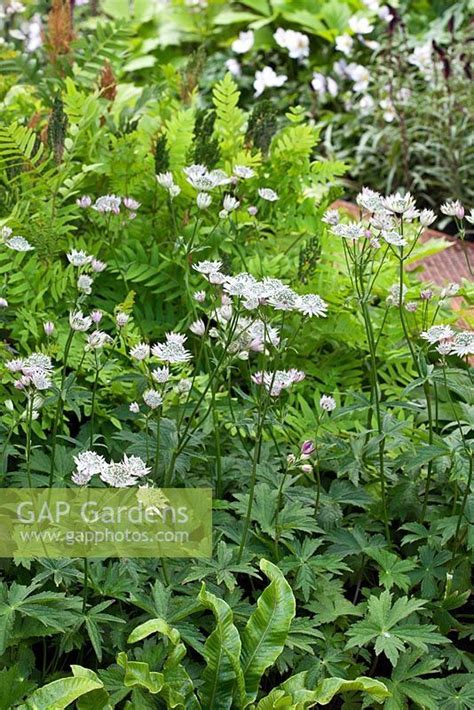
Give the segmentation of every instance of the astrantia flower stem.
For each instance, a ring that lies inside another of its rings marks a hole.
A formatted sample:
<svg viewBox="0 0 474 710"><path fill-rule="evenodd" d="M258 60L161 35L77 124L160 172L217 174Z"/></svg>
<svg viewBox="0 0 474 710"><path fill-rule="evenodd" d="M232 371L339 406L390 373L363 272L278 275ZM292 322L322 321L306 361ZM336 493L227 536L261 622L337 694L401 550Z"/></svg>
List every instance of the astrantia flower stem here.
<svg viewBox="0 0 474 710"><path fill-rule="evenodd" d="M52 487L54 480L55 457L57 437L60 419L62 415L64 402L64 387L66 376L66 371L68 358L75 331L73 328L70 328L66 342L64 351L62 372L57 404L53 425L50 456L51 458L50 463L49 486Z"/></svg>

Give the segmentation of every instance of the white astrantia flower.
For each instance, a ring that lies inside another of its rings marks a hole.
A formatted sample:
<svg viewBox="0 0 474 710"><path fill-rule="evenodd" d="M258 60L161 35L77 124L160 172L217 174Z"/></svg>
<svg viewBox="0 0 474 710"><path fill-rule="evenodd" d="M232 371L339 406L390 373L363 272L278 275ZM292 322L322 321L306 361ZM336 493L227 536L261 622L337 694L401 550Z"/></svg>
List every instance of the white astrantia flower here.
<svg viewBox="0 0 474 710"><path fill-rule="evenodd" d="M339 223L340 217L339 211L336 209L330 209L325 212L325 213L322 219L323 222L329 225L335 226Z"/></svg>
<svg viewBox="0 0 474 710"><path fill-rule="evenodd" d="M206 299L206 294L204 290L199 290L195 292L194 291L193 298L199 303L203 303Z"/></svg>
<svg viewBox="0 0 474 710"><path fill-rule="evenodd" d="M212 198L210 194L203 192L202 193L198 193L196 200L197 205L199 209L206 209L209 207L212 202Z"/></svg>
<svg viewBox="0 0 474 710"><path fill-rule="evenodd" d="M141 342L133 346L130 350L130 357L138 361L142 361L146 359L150 356L150 346L146 343Z"/></svg>
<svg viewBox="0 0 474 710"><path fill-rule="evenodd" d="M356 240L360 238L365 236L365 228L363 224L356 222L352 222L345 224L338 224L334 226L331 231L335 235L347 239Z"/></svg>
<svg viewBox="0 0 474 710"><path fill-rule="evenodd" d="M173 333L167 333L165 337L166 341L165 343L158 343L152 347L152 354L160 360L170 364L179 364L188 362L192 357L191 353L183 346L186 339L185 335Z"/></svg>
<svg viewBox="0 0 474 710"><path fill-rule="evenodd" d="M373 31L374 27L369 21L368 18L359 16L354 16L349 19L349 28L356 34L369 34Z"/></svg>
<svg viewBox="0 0 474 710"><path fill-rule="evenodd" d="M277 44L288 51L289 57L293 59L302 59L308 57L310 49L309 38L308 36L300 32L290 29L286 30L282 28L278 28L273 36Z"/></svg>
<svg viewBox="0 0 474 710"><path fill-rule="evenodd" d="M49 371L53 369L51 358L43 353L33 353L22 361L22 369L24 374L28 374L28 368L43 369L41 370Z"/></svg>
<svg viewBox="0 0 474 710"><path fill-rule="evenodd" d="M442 213L448 216L452 216L462 220L465 212L462 203L458 200L455 201L448 201L442 205L441 205L440 209Z"/></svg>
<svg viewBox="0 0 474 710"><path fill-rule="evenodd" d="M222 265L222 261L213 261L205 260L193 265L193 269L200 273L204 275L208 275L214 273L220 272Z"/></svg>
<svg viewBox="0 0 474 710"><path fill-rule="evenodd" d="M431 327L426 331L421 332L421 338L427 340L430 344L434 344L439 342L443 340L447 340L453 337L455 333L449 325L436 325Z"/></svg>
<svg viewBox="0 0 474 710"><path fill-rule="evenodd" d="M96 350L103 348L107 344L113 342L111 336L104 332L99 330L96 330L88 335L86 348Z"/></svg>
<svg viewBox="0 0 474 710"><path fill-rule="evenodd" d="M204 166L200 164L195 164L183 169L188 183L201 192L207 192L213 190L214 188L229 184L231 182L231 178L223 171L218 169L210 171Z"/></svg>
<svg viewBox="0 0 474 710"><path fill-rule="evenodd" d="M168 171L168 172L161 173L156 175L156 179L159 185L163 187L168 190L174 185L174 179L172 173Z"/></svg>
<svg viewBox="0 0 474 710"><path fill-rule="evenodd" d="M423 45L414 48L413 52L408 55L408 62L414 66L416 66L426 78L430 78L432 76L434 67L433 56L433 48L430 40Z"/></svg>
<svg viewBox="0 0 474 710"><path fill-rule="evenodd" d="M250 351L261 353L265 352L268 346L278 347L280 340L278 329L264 322L260 319L252 319L247 317L241 316L235 325L231 343L228 346L228 351L233 354L238 354L241 359L243 353L249 354ZM228 337L227 332L223 338L223 342L227 342Z"/></svg>
<svg viewBox="0 0 474 710"><path fill-rule="evenodd" d="M0 240L4 241L5 240L9 238L13 233L13 230L9 227L5 225L6 226L1 227L0 230Z"/></svg>
<svg viewBox="0 0 474 710"><path fill-rule="evenodd" d="M402 215L415 209L415 200L409 192L404 195L398 192L382 198L382 204L385 209L392 213Z"/></svg>
<svg viewBox="0 0 474 710"><path fill-rule="evenodd" d="M157 390L151 389L147 389L143 394L143 399L146 405L150 407L150 409L155 409L162 405L163 401L162 395Z"/></svg>
<svg viewBox="0 0 474 710"><path fill-rule="evenodd" d="M92 208L96 211L103 214L108 213L119 214L120 210L120 206L122 202L121 198L113 194L105 195L98 198Z"/></svg>
<svg viewBox="0 0 474 710"><path fill-rule="evenodd" d="M6 298L0 297L0 308L7 308L8 306L8 302Z"/></svg>
<svg viewBox="0 0 474 710"><path fill-rule="evenodd" d="M129 411L134 414L135 414L139 413L140 409L139 404L136 402L132 402L129 406Z"/></svg>
<svg viewBox="0 0 474 710"><path fill-rule="evenodd" d="M52 380L50 374L44 370L40 368L30 368L28 375L23 376L29 381L24 383L31 385L38 390L42 391L48 389L52 386Z"/></svg>
<svg viewBox="0 0 474 710"><path fill-rule="evenodd" d="M92 203L92 198L88 195L84 195L77 199L76 200L76 205L81 208L84 209L91 207Z"/></svg>
<svg viewBox="0 0 474 710"><path fill-rule="evenodd" d="M319 296L315 294L305 294L307 295L298 296L295 305L295 309L307 316L326 317L328 307L325 301Z"/></svg>
<svg viewBox="0 0 474 710"><path fill-rule="evenodd" d="M395 246L402 247L407 245L407 241L401 236L401 234L395 231L388 231L382 230L381 235L385 242L391 245Z"/></svg>
<svg viewBox="0 0 474 710"><path fill-rule="evenodd" d="M471 224L474 224L474 209L471 209L469 215L465 215L465 220Z"/></svg>
<svg viewBox="0 0 474 710"><path fill-rule="evenodd" d="M159 368L154 369L151 373L153 380L159 384L165 384L169 380L170 376L170 372L168 367L164 366Z"/></svg>
<svg viewBox="0 0 474 710"><path fill-rule="evenodd" d="M92 293L92 289L93 279L89 275L85 274L81 274L77 280L77 289L87 295L89 295Z"/></svg>
<svg viewBox="0 0 474 710"><path fill-rule="evenodd" d="M66 254L68 260L72 265L76 267L80 267L90 263L93 257L89 255L85 252L81 250L72 249L69 253Z"/></svg>
<svg viewBox="0 0 474 710"><path fill-rule="evenodd" d="M114 487L119 488L128 487L137 484L139 480L148 474L150 470L140 457L134 456L127 457L125 454L121 463L110 462L99 474L102 481Z"/></svg>
<svg viewBox="0 0 474 710"><path fill-rule="evenodd" d="M444 299L445 298L449 298L455 296L456 296L460 289L460 285L458 283L452 282L445 287L441 290L440 294L440 298Z"/></svg>
<svg viewBox="0 0 474 710"><path fill-rule="evenodd" d="M283 390L290 388L294 384L302 381L305 376L304 372L294 369L288 370L279 370L272 372L265 371L255 373L252 377L253 382L259 385L263 385L265 389L269 392L270 396L275 397L279 396Z"/></svg>
<svg viewBox="0 0 474 710"><path fill-rule="evenodd" d="M275 310L290 311L295 310L297 306L296 306L299 297L289 286L283 286L278 290L276 290L267 297L267 301Z"/></svg>
<svg viewBox="0 0 474 710"><path fill-rule="evenodd" d="M106 469L108 465L104 457L93 451L84 451L73 457L76 465L76 469L72 475L72 481L79 485L86 485L94 475L99 475Z"/></svg>
<svg viewBox="0 0 474 710"><path fill-rule="evenodd" d="M5 365L6 369L13 373L21 371L23 367L25 362L23 359L17 358L16 359L10 360L5 362Z"/></svg>
<svg viewBox="0 0 474 710"><path fill-rule="evenodd" d="M396 219L386 211L376 211L370 218L370 223L373 228L382 231L382 230L389 231L394 230L397 224Z"/></svg>
<svg viewBox="0 0 474 710"><path fill-rule="evenodd" d="M131 317L127 314L123 312L120 311L116 313L115 319L117 327L121 328L126 326L130 318Z"/></svg>
<svg viewBox="0 0 474 710"><path fill-rule="evenodd" d="M235 165L233 169L233 175L240 179L249 179L255 176L255 171L251 168L246 166L240 165Z"/></svg>
<svg viewBox="0 0 474 710"><path fill-rule="evenodd" d="M71 312L69 318L70 325L73 330L81 332L87 331L91 327L92 323L92 318L89 316L84 316L81 310L75 312Z"/></svg>
<svg viewBox="0 0 474 710"><path fill-rule="evenodd" d="M269 66L266 66L261 70L256 71L253 86L255 90L255 97L259 96L268 88L281 87L288 79L287 75L277 75L273 68Z"/></svg>
<svg viewBox="0 0 474 710"><path fill-rule="evenodd" d="M233 41L231 47L232 51L238 54L243 54L249 51L253 47L254 43L254 33L251 29L247 31L241 31L237 39Z"/></svg>
<svg viewBox="0 0 474 710"><path fill-rule="evenodd" d="M347 56L350 56L353 48L354 42L353 38L347 34L343 34L335 38L335 46L336 50L342 53Z"/></svg>
<svg viewBox="0 0 474 710"><path fill-rule="evenodd" d="M135 212L137 210L138 210L141 205L141 203L131 197L124 197L123 199L123 203L126 208Z"/></svg>
<svg viewBox="0 0 474 710"><path fill-rule="evenodd" d="M259 188L258 191L258 195L263 199L267 201L273 202L278 200L279 199L279 195L273 190L269 188Z"/></svg>
<svg viewBox="0 0 474 710"><path fill-rule="evenodd" d="M356 200L357 204L369 212L374 213L378 212L383 210L382 197L380 193L374 191L367 187L363 187L361 192L357 195Z"/></svg>
<svg viewBox="0 0 474 710"><path fill-rule="evenodd" d="M474 355L474 333L471 331L463 331L456 334L452 343L452 347L451 352L461 357L470 356Z"/></svg>
<svg viewBox="0 0 474 710"><path fill-rule="evenodd" d="M432 210L428 209L422 209L419 216L420 223L422 226L427 227L431 225L436 219L436 215Z"/></svg>
<svg viewBox="0 0 474 710"><path fill-rule="evenodd" d="M13 236L8 239L3 243L9 248L15 251L21 252L25 252L33 250L34 248L24 237L20 236Z"/></svg>
<svg viewBox="0 0 474 710"><path fill-rule="evenodd" d="M234 197L228 194L227 193L224 197L223 204L224 211L229 212L236 210L240 205L240 202Z"/></svg>
<svg viewBox="0 0 474 710"><path fill-rule="evenodd" d="M322 395L320 399L320 407L325 411L329 412L333 411L336 407L337 406L334 397L333 397L329 395Z"/></svg>

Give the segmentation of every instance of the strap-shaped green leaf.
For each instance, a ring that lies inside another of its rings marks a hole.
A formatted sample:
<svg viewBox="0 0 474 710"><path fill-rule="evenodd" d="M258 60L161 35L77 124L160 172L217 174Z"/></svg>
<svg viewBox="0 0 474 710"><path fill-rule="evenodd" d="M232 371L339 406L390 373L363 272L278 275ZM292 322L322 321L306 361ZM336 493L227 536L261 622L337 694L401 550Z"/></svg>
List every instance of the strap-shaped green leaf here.
<svg viewBox="0 0 474 710"><path fill-rule="evenodd" d="M70 677L54 681L33 692L24 705L20 706L20 710L63 710L81 696L91 691L103 688L103 683L99 680L95 680L83 677Z"/></svg>
<svg viewBox="0 0 474 710"><path fill-rule="evenodd" d="M292 620L295 615L295 599L290 586L278 567L263 559L260 563L260 568L271 581L258 600L256 609L249 619L242 635L242 666L248 698L253 701L256 696L261 678L266 669L274 663L283 650Z"/></svg>
<svg viewBox="0 0 474 710"><path fill-rule="evenodd" d="M199 596L199 600L205 608L210 609L216 618L216 627L204 644L204 657L206 661L206 667L202 675L203 683L199 693L203 706L208 710L227 710L231 707L233 694L237 676L242 673L240 667L241 640L238 632L233 622L233 614L231 609L225 601L206 591L205 585L203 583Z"/></svg>
<svg viewBox="0 0 474 710"><path fill-rule="evenodd" d="M126 653L122 652L117 656L117 663L125 670L124 683L125 687L135 687L146 688L150 693L154 694L158 693L162 690L164 682L164 678L162 673L151 671L148 663L135 661L129 661Z"/></svg>
<svg viewBox="0 0 474 710"><path fill-rule="evenodd" d="M311 689L307 688L306 684L307 672L302 672L290 678L279 687L290 695L298 708L306 708L313 707L315 703L318 705L328 705L337 693L351 691L361 691L370 694L373 699L377 702L382 702L389 694L385 685L379 681L367 677L361 676L351 680L347 680L335 677L320 681L315 688Z"/></svg>

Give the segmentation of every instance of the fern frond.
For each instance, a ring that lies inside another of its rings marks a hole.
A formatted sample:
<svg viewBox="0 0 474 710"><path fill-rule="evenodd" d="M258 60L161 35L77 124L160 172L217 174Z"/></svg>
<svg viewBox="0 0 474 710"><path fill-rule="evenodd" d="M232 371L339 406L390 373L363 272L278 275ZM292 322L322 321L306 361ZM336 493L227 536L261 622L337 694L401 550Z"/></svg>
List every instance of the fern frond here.
<svg viewBox="0 0 474 710"><path fill-rule="evenodd" d="M0 127L0 167L4 170L16 171L36 169L44 152L44 146L39 140L37 136L32 129L15 122L8 126Z"/></svg>
<svg viewBox="0 0 474 710"><path fill-rule="evenodd" d="M222 81L218 82L213 90L213 101L216 111L215 131L218 137L222 154L224 158L229 157L241 149L243 142L243 136L242 131L245 121L245 114L238 106L240 95L236 84L232 78L231 74L227 73Z"/></svg>

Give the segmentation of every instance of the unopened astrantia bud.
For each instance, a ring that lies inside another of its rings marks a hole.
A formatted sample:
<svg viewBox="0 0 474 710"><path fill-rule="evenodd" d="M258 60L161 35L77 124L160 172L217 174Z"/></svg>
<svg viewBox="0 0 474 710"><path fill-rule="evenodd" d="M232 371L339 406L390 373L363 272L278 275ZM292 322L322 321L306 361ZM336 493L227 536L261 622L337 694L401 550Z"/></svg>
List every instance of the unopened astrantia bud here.
<svg viewBox="0 0 474 710"><path fill-rule="evenodd" d="M418 305L416 302L412 301L406 303L405 308L408 312L416 312Z"/></svg>
<svg viewBox="0 0 474 710"><path fill-rule="evenodd" d="M3 298L0 298L0 308L6 308L8 307L8 303L7 299Z"/></svg>
<svg viewBox="0 0 474 710"><path fill-rule="evenodd" d="M420 294L420 298L423 300L429 300L433 297L433 293L432 289L428 289L430 288L421 290Z"/></svg>
<svg viewBox="0 0 474 710"><path fill-rule="evenodd" d="M94 272L99 273L105 270L106 268L106 263L94 258L91 262L91 267Z"/></svg>
<svg viewBox="0 0 474 710"><path fill-rule="evenodd" d="M206 294L205 291L201 290L194 293L194 298L198 303L202 303L204 302L206 298Z"/></svg>
<svg viewBox="0 0 474 710"><path fill-rule="evenodd" d="M248 210L248 214L253 217L257 215L258 211L258 208L255 206L249 206L247 212Z"/></svg>
<svg viewBox="0 0 474 710"><path fill-rule="evenodd" d="M313 466L310 464L304 464L300 466L301 471L308 474L313 472Z"/></svg>
<svg viewBox="0 0 474 710"><path fill-rule="evenodd" d="M287 462L289 466L290 466L294 465L296 461L296 457L292 454L289 454L287 457Z"/></svg>
<svg viewBox="0 0 474 710"><path fill-rule="evenodd" d="M310 440L307 440L302 443L300 450L301 456L303 458L307 458L311 456L314 452L316 448L314 442Z"/></svg>
<svg viewBox="0 0 474 710"><path fill-rule="evenodd" d="M43 328L45 333L48 337L52 335L54 333L55 327L54 323L51 321L47 321L43 324Z"/></svg>
<svg viewBox="0 0 474 710"><path fill-rule="evenodd" d="M191 324L190 327L191 332L198 336L202 336L206 333L206 328L205 323L201 320L203 319L198 319Z"/></svg>
<svg viewBox="0 0 474 710"><path fill-rule="evenodd" d="M116 315L116 325L120 328L126 326L129 320L130 316L123 312L118 312Z"/></svg>
<svg viewBox="0 0 474 710"><path fill-rule="evenodd" d="M134 213L141 205L141 203L130 197L124 197L123 199L123 203L126 208L133 211Z"/></svg>
<svg viewBox="0 0 474 710"><path fill-rule="evenodd" d="M210 194L201 192L203 193L198 193L196 200L197 201L197 205L199 209L205 209L209 207L212 202L212 198Z"/></svg>
<svg viewBox="0 0 474 710"><path fill-rule="evenodd" d="M91 295L92 289L93 280L88 274L82 274L77 281L77 288L81 291L87 295Z"/></svg>
<svg viewBox="0 0 474 710"><path fill-rule="evenodd" d="M92 205L92 201L90 197L91 196L85 195L76 200L76 205L80 207L81 208L88 208Z"/></svg>
<svg viewBox="0 0 474 710"><path fill-rule="evenodd" d="M420 213L420 224L425 227L427 227L431 225L436 219L436 217L435 213L431 210L427 209L423 209Z"/></svg>
<svg viewBox="0 0 474 710"><path fill-rule="evenodd" d="M230 212L235 210L239 207L240 203L236 198L230 195L226 194L223 201L223 207L225 211Z"/></svg>
<svg viewBox="0 0 474 710"><path fill-rule="evenodd" d="M132 402L129 406L129 408L130 412L136 414L140 412L139 406L137 402Z"/></svg>
<svg viewBox="0 0 474 710"><path fill-rule="evenodd" d="M102 319L103 315L101 311L97 309L93 311L92 311L90 315L93 322L93 323L98 324Z"/></svg>

